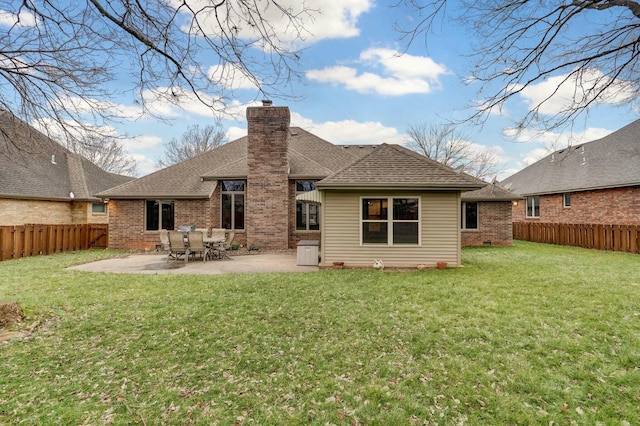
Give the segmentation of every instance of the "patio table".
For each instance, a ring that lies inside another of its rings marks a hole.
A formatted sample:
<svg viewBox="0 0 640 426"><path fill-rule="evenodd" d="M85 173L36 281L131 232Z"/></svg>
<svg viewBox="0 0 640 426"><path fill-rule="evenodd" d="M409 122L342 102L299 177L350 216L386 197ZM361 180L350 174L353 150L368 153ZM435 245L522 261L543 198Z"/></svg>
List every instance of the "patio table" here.
<svg viewBox="0 0 640 426"><path fill-rule="evenodd" d="M215 252L216 248L220 249L220 248L224 249L224 245L226 242L226 238L216 237L205 237L204 239L203 237L203 242L207 248L211 249L211 253Z"/></svg>

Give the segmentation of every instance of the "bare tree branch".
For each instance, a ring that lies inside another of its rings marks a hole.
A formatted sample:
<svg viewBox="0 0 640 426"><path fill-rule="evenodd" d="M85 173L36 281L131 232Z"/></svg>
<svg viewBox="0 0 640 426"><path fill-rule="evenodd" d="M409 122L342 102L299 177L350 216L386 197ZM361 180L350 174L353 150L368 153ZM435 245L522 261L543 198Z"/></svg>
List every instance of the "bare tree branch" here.
<svg viewBox="0 0 640 426"><path fill-rule="evenodd" d="M226 134L220 122L218 121L214 124L210 124L203 127L196 125L189 126L187 130L182 136L180 140L173 138L166 144L164 156L156 162L156 167L163 168L172 165L204 153L222 145L227 142Z"/></svg>
<svg viewBox="0 0 640 426"><path fill-rule="evenodd" d="M470 56L472 67L465 79L478 86L478 103L469 119L482 121L497 110L501 110L517 95L526 95L531 102L526 113L516 121L516 128L537 127L549 130L569 124L595 104L637 105L640 94L640 3L632 0L564 0L557 2L490 0L473 1L462 0L464 6L446 11L447 0L403 0L404 4L414 9L418 15L414 25L401 31L402 38L409 46L422 34L427 41L435 19L442 19L471 31L476 37ZM541 91L541 83L545 83L545 92L532 95L531 90ZM563 101L561 105L555 104L559 99Z"/></svg>
<svg viewBox="0 0 640 426"><path fill-rule="evenodd" d="M495 177L499 170L499 159L495 152L475 146L469 138L452 123L438 124L421 123L410 126L407 133L410 138L407 146L415 151L443 164L481 179Z"/></svg>

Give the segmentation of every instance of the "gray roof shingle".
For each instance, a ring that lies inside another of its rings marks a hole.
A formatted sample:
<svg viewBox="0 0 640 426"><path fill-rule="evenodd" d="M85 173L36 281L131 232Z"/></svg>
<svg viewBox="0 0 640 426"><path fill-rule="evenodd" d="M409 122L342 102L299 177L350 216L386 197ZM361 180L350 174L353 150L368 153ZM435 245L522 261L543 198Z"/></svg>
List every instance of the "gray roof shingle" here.
<svg viewBox="0 0 640 426"><path fill-rule="evenodd" d="M134 179L133 178L106 172L80 155L74 154L32 127L5 111L0 111L0 119L5 133L0 134L0 197L6 198L55 200L95 200L92 194Z"/></svg>
<svg viewBox="0 0 640 426"><path fill-rule="evenodd" d="M640 185L640 120L637 120L601 139L559 150L518 172L503 181L502 185L512 191L522 195L535 195Z"/></svg>
<svg viewBox="0 0 640 426"><path fill-rule="evenodd" d="M464 192L462 193L461 197L463 201L491 201L495 202L502 201L513 201L521 199L523 198L521 196L503 188L495 183L488 183L482 188L477 190Z"/></svg>
<svg viewBox="0 0 640 426"><path fill-rule="evenodd" d="M397 145L382 144L345 168L324 179L316 185L320 189L345 188L374 188L378 189L393 188L406 188L440 190L478 189L487 184L476 178L466 174L457 172L451 168L401 146Z"/></svg>

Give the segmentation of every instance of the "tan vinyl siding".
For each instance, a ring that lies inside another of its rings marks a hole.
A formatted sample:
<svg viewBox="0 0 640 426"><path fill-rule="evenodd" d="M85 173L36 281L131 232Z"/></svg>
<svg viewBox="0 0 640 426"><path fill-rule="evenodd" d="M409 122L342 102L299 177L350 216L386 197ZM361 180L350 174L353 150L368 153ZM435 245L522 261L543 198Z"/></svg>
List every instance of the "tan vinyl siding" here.
<svg viewBox="0 0 640 426"><path fill-rule="evenodd" d="M375 259L382 259L386 267L416 267L420 264L435 266L437 262L448 262L451 267L460 265L459 192L407 192L369 193L324 191L322 223L322 264L329 267L335 261L343 261L347 267L370 267ZM369 197L419 197L421 217L421 246L376 246L360 244L360 201L362 196Z"/></svg>

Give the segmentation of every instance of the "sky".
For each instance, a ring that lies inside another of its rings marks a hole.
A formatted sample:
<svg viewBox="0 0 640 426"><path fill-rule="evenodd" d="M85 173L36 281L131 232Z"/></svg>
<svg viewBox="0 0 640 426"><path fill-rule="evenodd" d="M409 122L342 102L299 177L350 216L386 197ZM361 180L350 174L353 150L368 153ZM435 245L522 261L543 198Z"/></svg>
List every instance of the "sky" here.
<svg viewBox="0 0 640 426"><path fill-rule="evenodd" d="M443 25L430 35L428 49L420 39L405 52L398 32L394 30L394 23L410 26L416 19L415 13L403 6L389 8L388 3L371 0L306 0L307 7L319 7L323 13L307 24L308 36L303 47L299 66L302 78L292 84L296 99L272 99L275 106L288 106L291 112L291 125L301 127L335 144L405 144L408 140L407 131L410 126L443 122L468 116L471 107L478 99L478 86L468 81L470 34L455 25ZM562 76L557 75L524 91L510 102L499 114L490 114L482 126L465 125L460 127L477 150L491 150L500 159L498 179L502 180L549 153L548 147L554 143L557 148L600 138L637 119L640 114L634 108L603 104L593 108L587 119L576 122L571 131L538 133L533 129L525 129L517 135L512 129L514 122ZM125 150L138 161L138 177L156 171L156 162L163 154L166 143L173 138L179 139L189 126L196 124L203 126L215 122L211 112L193 100L185 102L181 107L159 101L153 106L159 118L140 115L140 108L129 95L116 100L112 107L121 118L113 133L129 136L123 142ZM260 104L259 91L237 80L234 87L235 98L230 101L227 115L222 122L230 141L246 135L245 111L247 106ZM547 114L554 114L565 104L561 96L556 96L542 111ZM0 10L0 25L6 25L12 18ZM283 0L283 3L302 4L296 0ZM130 84L124 79L111 84Z"/></svg>

